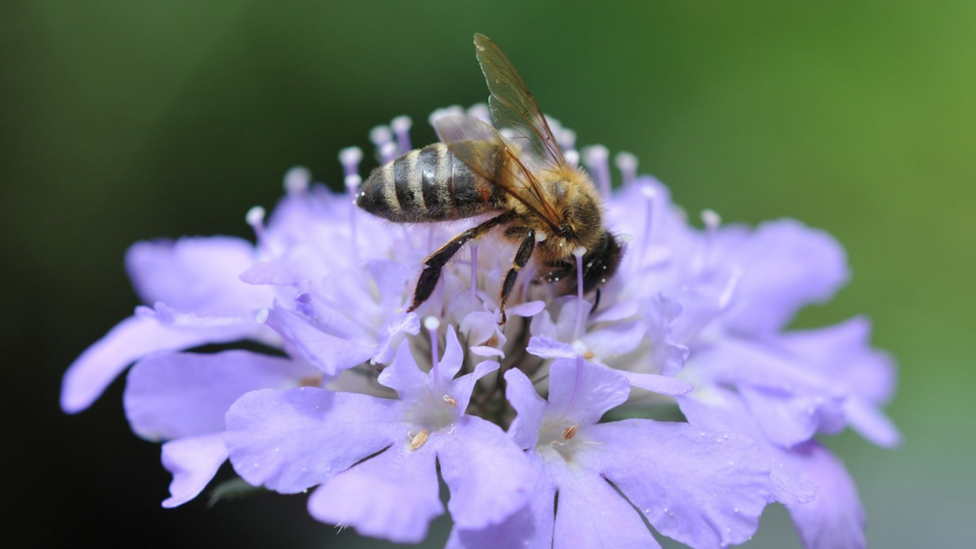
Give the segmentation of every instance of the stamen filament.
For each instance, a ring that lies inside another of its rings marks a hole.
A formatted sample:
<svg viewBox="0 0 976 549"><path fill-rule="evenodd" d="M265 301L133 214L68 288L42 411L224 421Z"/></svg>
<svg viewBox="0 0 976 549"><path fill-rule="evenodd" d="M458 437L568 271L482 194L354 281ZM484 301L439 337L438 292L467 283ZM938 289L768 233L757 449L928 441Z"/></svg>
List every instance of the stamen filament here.
<svg viewBox="0 0 976 549"><path fill-rule="evenodd" d="M470 247L471 275L470 288L470 295L473 302L476 298L477 280L478 256L478 248L477 244L472 244Z"/></svg>
<svg viewBox="0 0 976 549"><path fill-rule="evenodd" d="M645 260L649 244L653 222L653 213L654 201L656 197L656 190L649 185L641 186L641 193L646 199L646 208L645 223L640 252L639 257L639 264L643 265Z"/></svg>
<svg viewBox="0 0 976 549"><path fill-rule="evenodd" d="M438 338L438 330L441 322L435 317L429 316L424 319L424 327L428 330L431 343L431 349L432 365L431 374L436 385L438 382L438 369L440 358L439 359Z"/></svg>
<svg viewBox="0 0 976 549"><path fill-rule="evenodd" d="M578 339L582 336L584 315L583 308L583 268L582 259L586 250L582 246L572 250L575 257L577 270L577 306L576 315L575 334L574 339Z"/></svg>

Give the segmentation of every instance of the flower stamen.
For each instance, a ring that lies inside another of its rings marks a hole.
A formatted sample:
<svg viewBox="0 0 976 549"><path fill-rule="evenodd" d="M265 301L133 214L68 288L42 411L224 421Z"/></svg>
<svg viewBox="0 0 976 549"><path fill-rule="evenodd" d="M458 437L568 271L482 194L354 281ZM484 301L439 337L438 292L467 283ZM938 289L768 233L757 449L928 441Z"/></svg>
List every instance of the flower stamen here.
<svg viewBox="0 0 976 549"><path fill-rule="evenodd" d="M421 430L417 435L411 436L408 432L408 436L410 439L410 444L411 450L416 450L423 446L428 439L428 434L426 430Z"/></svg>

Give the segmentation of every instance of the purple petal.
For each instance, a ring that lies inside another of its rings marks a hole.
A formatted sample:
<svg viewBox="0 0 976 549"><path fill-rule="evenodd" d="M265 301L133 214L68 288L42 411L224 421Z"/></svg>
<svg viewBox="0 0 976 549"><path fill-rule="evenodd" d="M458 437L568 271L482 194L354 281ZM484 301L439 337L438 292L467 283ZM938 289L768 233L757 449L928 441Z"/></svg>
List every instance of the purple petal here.
<svg viewBox="0 0 976 549"><path fill-rule="evenodd" d="M787 506L813 501L817 493L817 486L810 481L799 467L792 466L783 459L784 449L769 442L758 425L756 420L737 394L724 389L709 387L706 392L696 392L686 397L677 399L682 412L691 424L715 431L730 431L739 433L751 439L758 444L763 454L773 462L771 477L777 500Z"/></svg>
<svg viewBox="0 0 976 549"><path fill-rule="evenodd" d="M594 323L603 322L612 322L624 320L634 316L640 311L640 303L636 300L621 301L606 308L592 315L589 321Z"/></svg>
<svg viewBox="0 0 976 549"><path fill-rule="evenodd" d="M899 446L902 441L902 435L895 425L885 414L858 397L852 397L845 401L843 407L847 420L855 430L872 443L887 448Z"/></svg>
<svg viewBox="0 0 976 549"><path fill-rule="evenodd" d="M845 251L827 232L809 228L796 221L785 219L762 224L748 237L746 242L729 260L742 267L743 273L737 287L735 300L737 304L728 313L725 323L733 331L743 334L771 333L785 326L804 305L826 301L848 280L849 274Z"/></svg>
<svg viewBox="0 0 976 549"><path fill-rule="evenodd" d="M499 357L504 358L505 354L503 351L494 347L482 346L472 346L468 348L470 352L475 355L485 357Z"/></svg>
<svg viewBox="0 0 976 549"><path fill-rule="evenodd" d="M129 249L126 256L126 264L135 288L145 303L164 302L177 309L190 311L237 314L251 314L254 310L270 303L274 296L270 288L255 286L244 283L238 277L254 264L254 246L241 238L219 237L186 237L177 241L138 242Z"/></svg>
<svg viewBox="0 0 976 549"><path fill-rule="evenodd" d="M228 454L223 439L223 433L217 433L181 438L165 443L162 447L162 465L174 476L169 488L171 496L162 502L163 507L170 508L176 507L195 498L207 485L227 458Z"/></svg>
<svg viewBox="0 0 976 549"><path fill-rule="evenodd" d="M407 401L414 400L424 393L427 374L421 371L412 355L409 341L402 341L392 362L381 371L377 380L380 384L395 390L399 396L401 400Z"/></svg>
<svg viewBox="0 0 976 549"><path fill-rule="evenodd" d="M210 343L225 343L247 338L261 327L253 320L232 325L209 328L182 328L168 325L151 316L137 315L124 320L109 331L105 336L90 347L75 360L65 373L61 396L61 407L68 413L76 413L90 406L113 380L131 363L154 352L180 350Z"/></svg>
<svg viewBox="0 0 976 549"><path fill-rule="evenodd" d="M530 326L530 333L534 336L544 336L553 339L557 337L556 325L554 323L548 310L544 310L540 314L533 317Z"/></svg>
<svg viewBox="0 0 976 549"><path fill-rule="evenodd" d="M126 415L135 433L149 440L165 440L224 431L224 418L228 409L238 398L251 391L264 388L285 389L297 386L305 379L317 376L317 371L303 364L280 358L243 351L229 351L215 354L169 353L153 355L138 362L129 373L124 396Z"/></svg>
<svg viewBox="0 0 976 549"><path fill-rule="evenodd" d="M438 364L437 372L440 378L436 380L432 380L439 384L444 385L449 384L460 370L463 364L464 354L458 339L453 325L448 325L447 329L444 353Z"/></svg>
<svg viewBox="0 0 976 549"><path fill-rule="evenodd" d="M361 534L401 543L419 543L426 537L430 520L443 513L443 506L440 500L434 449L427 444L413 451L408 444L394 444L391 448L337 476L314 492L308 502L309 513L319 521L345 526L352 526Z"/></svg>
<svg viewBox="0 0 976 549"><path fill-rule="evenodd" d="M548 477L543 474L541 459L538 455L533 453L529 458L537 472L535 487L530 490L530 499L528 504L514 513L507 519L499 524L476 530L464 530L457 527L453 528L445 549L489 549L512 548L535 549L551 549L553 540L554 508L556 488Z"/></svg>
<svg viewBox="0 0 976 549"><path fill-rule="evenodd" d="M613 370L625 377L631 386L640 388L649 391L660 394L672 396L680 396L688 393L693 390L693 386L684 380L674 377L654 374L638 373L621 370Z"/></svg>
<svg viewBox="0 0 976 549"><path fill-rule="evenodd" d="M583 336L582 340L587 346L601 361L628 353L638 347L643 339L646 332L646 326L639 322L630 322L615 325L588 333Z"/></svg>
<svg viewBox="0 0 976 549"><path fill-rule="evenodd" d="M526 348L526 352L542 358L552 358L575 359L577 354L570 344L559 341L546 336L534 335L531 338Z"/></svg>
<svg viewBox="0 0 976 549"><path fill-rule="evenodd" d="M596 458L604 476L616 485L660 533L696 548L713 549L745 542L756 530L760 514L772 496L769 465L754 442L740 435L712 431L682 423L665 423L648 420L627 420L592 426L588 432L590 437L604 443L596 448Z"/></svg>
<svg viewBox="0 0 976 549"><path fill-rule="evenodd" d="M559 497L554 529L553 549L601 548L642 549L661 549L659 545L635 509L596 472L582 473L571 471L562 463L551 467L556 470L555 478L558 485Z"/></svg>
<svg viewBox="0 0 976 549"><path fill-rule="evenodd" d="M793 459L819 486L817 497L813 502L789 508L795 526L806 549L863 549L867 546L864 531L865 515L853 481L841 461L818 443L812 441L791 452Z"/></svg>
<svg viewBox="0 0 976 549"><path fill-rule="evenodd" d="M335 376L339 371L356 366L368 360L374 352L372 347L332 335L320 330L311 324L308 318L302 314L285 309L275 302L275 306L269 313L265 323L279 333L294 351L311 364L329 376Z"/></svg>
<svg viewBox="0 0 976 549"><path fill-rule="evenodd" d="M310 387L301 387L286 391L262 390L249 393L240 398L227 413L225 439L235 471L250 484L265 487L283 493L297 493L328 480L338 473L406 436L405 429L397 420L402 412L400 402L351 393L338 393Z"/></svg>
<svg viewBox="0 0 976 549"><path fill-rule="evenodd" d="M740 387L740 393L765 434L773 442L784 447L790 447L808 440L814 436L818 430L832 434L840 431L844 427L843 398L824 398L820 396L804 396L800 397L773 390Z"/></svg>
<svg viewBox="0 0 976 549"><path fill-rule="evenodd" d="M385 260L374 260L367 262L366 267L376 284L380 299L380 306L387 310L391 310L402 305L406 296L408 284L414 275L413 271L401 263Z"/></svg>
<svg viewBox="0 0 976 549"><path fill-rule="evenodd" d="M545 309L546 303L543 301L538 300L536 301L531 301L519 304L505 310L509 317L516 316L528 318L529 317L533 317L541 312Z"/></svg>
<svg viewBox="0 0 976 549"><path fill-rule="evenodd" d="M378 343L370 360L375 364L387 364L392 358L396 347L403 341L407 334L414 335L418 334L420 330L420 324L418 316L414 313L395 313L384 322L378 333Z"/></svg>
<svg viewBox="0 0 976 549"><path fill-rule="evenodd" d="M581 424L597 423L604 413L626 401L630 392L630 384L618 371L579 360L557 360L550 366L549 406L547 415L571 418Z"/></svg>
<svg viewBox="0 0 976 549"><path fill-rule="evenodd" d="M294 285L300 282L290 270L280 262L276 261L268 261L255 264L239 275L240 280L248 284L257 285L262 284L280 286L289 286Z"/></svg>
<svg viewBox="0 0 976 549"><path fill-rule="evenodd" d="M514 512L526 504L531 493L530 489L535 483L535 473L525 455L498 426L475 416L464 416L455 425L453 434L438 434L438 438L427 443L436 445L441 474L451 493L448 504L454 524L463 529L478 529L504 521Z"/></svg>
<svg viewBox="0 0 976 549"><path fill-rule="evenodd" d="M486 360L477 364L473 372L454 379L450 384L450 393L457 402L457 409L463 413L467 408L476 382L488 374L497 370L500 366L499 362Z"/></svg>
<svg viewBox="0 0 976 549"><path fill-rule="evenodd" d="M540 429L543 422L548 402L540 397L528 377L520 369L512 368L507 371L504 376L507 383L506 390L506 397L517 413L509 428L509 433L520 448L527 449L534 447L538 439Z"/></svg>

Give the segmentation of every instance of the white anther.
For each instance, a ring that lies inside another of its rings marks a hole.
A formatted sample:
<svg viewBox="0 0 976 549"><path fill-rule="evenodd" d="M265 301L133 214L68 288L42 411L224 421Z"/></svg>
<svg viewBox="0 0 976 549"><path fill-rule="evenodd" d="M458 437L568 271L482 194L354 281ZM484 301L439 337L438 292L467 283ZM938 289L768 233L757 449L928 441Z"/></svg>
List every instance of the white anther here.
<svg viewBox="0 0 976 549"><path fill-rule="evenodd" d="M649 200L654 200L657 194L657 190L652 186L648 184L640 186L640 190L642 195Z"/></svg>
<svg viewBox="0 0 976 549"><path fill-rule="evenodd" d="M353 174L345 177L344 182L347 191L354 195L359 194L358 188L362 181L361 177L357 174Z"/></svg>
<svg viewBox="0 0 976 549"><path fill-rule="evenodd" d="M398 133L403 132L409 131L412 126L412 121L409 117L405 115L401 115L394 118L391 122L391 126L394 132Z"/></svg>
<svg viewBox="0 0 976 549"><path fill-rule="evenodd" d="M564 157L569 165L574 167L579 165L580 155L578 151L574 150L566 150L564 153Z"/></svg>
<svg viewBox="0 0 976 549"><path fill-rule="evenodd" d="M269 316L269 309L265 308L261 308L257 313L255 318L258 323L263 324L266 322Z"/></svg>
<svg viewBox="0 0 976 549"><path fill-rule="evenodd" d="M634 236L632 234L628 233L622 233L617 236L617 237L620 242L626 244L628 244L634 240Z"/></svg>
<svg viewBox="0 0 976 549"><path fill-rule="evenodd" d="M398 150L396 143L392 142L383 143L379 148L379 154L382 160L385 162L394 159Z"/></svg>
<svg viewBox="0 0 976 549"><path fill-rule="evenodd" d="M463 108L457 105L453 105L448 107L437 109L430 114L428 121L431 126L435 126L435 121L446 116L462 116L465 114Z"/></svg>
<svg viewBox="0 0 976 549"><path fill-rule="evenodd" d="M428 331L433 332L439 329L440 323L439 319L433 316L429 316L424 319L424 326Z"/></svg>
<svg viewBox="0 0 976 549"><path fill-rule="evenodd" d="M709 209L706 209L701 212L701 218L706 227L710 230L717 229L721 222L721 216L713 210Z"/></svg>
<svg viewBox="0 0 976 549"><path fill-rule="evenodd" d="M582 151L584 162L588 165L592 165L604 162L609 158L609 151L604 145L593 145L592 146L584 147Z"/></svg>
<svg viewBox="0 0 976 549"><path fill-rule="evenodd" d="M370 141L378 147L390 142L394 138L391 129L387 126L381 125L375 127L370 131L369 136Z"/></svg>
<svg viewBox="0 0 976 549"><path fill-rule="evenodd" d="M260 206L253 206L247 213L245 218L248 225L252 227L256 227L261 225L265 217L266 213L264 208Z"/></svg>
<svg viewBox="0 0 976 549"><path fill-rule="evenodd" d="M289 194L299 194L305 192L308 188L310 183L311 177L310 171L306 167L297 166L286 172L283 182L284 189Z"/></svg>
<svg viewBox="0 0 976 549"><path fill-rule="evenodd" d="M362 159L363 155L362 150L358 147L352 146L340 150L339 155L340 163L345 166L358 164Z"/></svg>
<svg viewBox="0 0 976 549"><path fill-rule="evenodd" d="M484 103L478 103L471 106L467 111L467 115L481 120L488 123L491 123L490 111L488 105Z"/></svg>
<svg viewBox="0 0 976 549"><path fill-rule="evenodd" d="M615 164L622 173L629 174L635 173L638 165L638 159L634 154L627 152L619 152L615 158Z"/></svg>
<svg viewBox="0 0 976 549"><path fill-rule="evenodd" d="M579 356L585 356L588 351L587 345L581 340L577 339L577 340L573 341L571 345L574 352Z"/></svg>
<svg viewBox="0 0 976 549"><path fill-rule="evenodd" d="M585 247L581 246L580 246L573 249L572 254L577 257L582 257L586 252L587 251Z"/></svg>

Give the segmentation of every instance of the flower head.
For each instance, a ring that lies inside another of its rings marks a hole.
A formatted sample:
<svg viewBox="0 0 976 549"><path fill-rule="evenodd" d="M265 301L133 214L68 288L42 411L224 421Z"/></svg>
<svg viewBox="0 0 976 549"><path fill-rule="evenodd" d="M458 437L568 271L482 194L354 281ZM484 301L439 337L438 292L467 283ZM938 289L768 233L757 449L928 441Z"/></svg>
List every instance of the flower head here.
<svg viewBox="0 0 976 549"><path fill-rule="evenodd" d="M449 548L658 546L648 527L694 548L717 548L748 541L766 504L777 500L789 507L801 539L809 549L863 547L863 513L851 476L817 438L851 427L879 446L896 446L901 436L881 410L895 390L891 358L869 347L869 324L860 318L824 330L786 331L800 307L828 299L849 276L843 251L827 234L786 219L750 228L723 224L715 212L702 213L703 229L694 228L659 181L638 173L633 155L617 156L624 183L612 194L609 151L599 146L576 152L574 133L550 121L569 162L583 161L602 193L605 223L624 253L614 275L594 291L584 293L585 249L558 272L575 273L567 290L528 264L509 289L503 325L499 292L520 246L496 234L465 245L443 268L429 298L410 311L424 258L471 224L391 224L359 210L361 150L342 151L345 191L334 194L299 167L285 175L286 195L270 215L258 207L246 214L256 242L220 237L137 243L126 258L135 287L145 303L78 358L65 375L61 406L72 414L87 407L133 361L125 393L126 414L137 435L163 443L163 465L174 474L166 507L184 504L200 493L227 458L243 481L280 493L311 492L307 510L316 519L396 542L422 541L433 518L443 513L438 475L450 490L446 507L454 523ZM400 118L370 134L384 163L410 150L409 119ZM621 407L637 417L663 406L679 407L688 421L666 422L638 419L614 420ZM255 341L272 351L184 352L204 344ZM475 106L468 114L488 121L488 106Z"/></svg>

